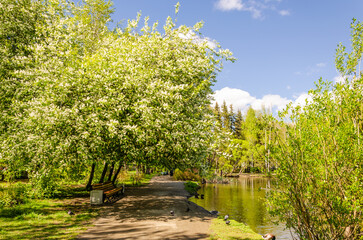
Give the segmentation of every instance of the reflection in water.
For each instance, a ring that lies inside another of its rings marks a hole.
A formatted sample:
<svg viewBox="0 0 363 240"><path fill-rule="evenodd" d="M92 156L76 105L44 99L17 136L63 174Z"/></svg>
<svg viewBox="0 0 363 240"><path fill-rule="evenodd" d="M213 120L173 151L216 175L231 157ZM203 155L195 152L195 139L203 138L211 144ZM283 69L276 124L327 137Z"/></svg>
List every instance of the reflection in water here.
<svg viewBox="0 0 363 240"><path fill-rule="evenodd" d="M248 225L256 232L260 234L265 234L270 232L276 235L277 239L281 239L288 240L292 239L289 230L284 230L284 226L280 225L276 226L272 222L273 219L269 216L264 204L266 191L270 188L271 180L264 178L254 178L242 177L237 180L229 184L206 184L197 192L205 195L203 199L190 198L190 200L210 211L215 210L219 211L221 215L229 214L231 218L237 221L242 222Z"/></svg>

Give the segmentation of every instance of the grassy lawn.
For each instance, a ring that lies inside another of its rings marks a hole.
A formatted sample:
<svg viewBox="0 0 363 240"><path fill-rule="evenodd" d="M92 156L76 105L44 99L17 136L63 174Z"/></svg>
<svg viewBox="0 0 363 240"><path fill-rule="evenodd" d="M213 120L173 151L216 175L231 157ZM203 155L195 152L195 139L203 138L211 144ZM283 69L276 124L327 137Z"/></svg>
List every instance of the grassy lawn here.
<svg viewBox="0 0 363 240"><path fill-rule="evenodd" d="M158 175L156 173L150 174L137 173L136 171L129 171L127 172L120 172L118 180L119 184L124 184L127 186L143 186L149 184L151 179L156 175Z"/></svg>
<svg viewBox="0 0 363 240"><path fill-rule="evenodd" d="M60 189L55 192L54 199L25 199L24 203L16 205L12 207L0 207L0 239L62 239L74 239L82 232L92 225L92 220L96 218L102 209L102 206L91 206L89 200L90 193L86 191L84 185L63 185ZM135 172L126 172L124 184L128 186L140 186L148 184L155 174L144 174L138 177ZM2 181L0 184L0 191L5 191L10 185ZM69 215L67 211L71 210L76 215Z"/></svg>
<svg viewBox="0 0 363 240"><path fill-rule="evenodd" d="M98 216L99 209L93 208L86 204L82 204L74 205L72 202L56 200L27 200L26 203L9 208L0 208L0 239L72 239L82 231L86 229L90 224L90 220ZM69 215L67 210L72 210L76 215Z"/></svg>
<svg viewBox="0 0 363 240"><path fill-rule="evenodd" d="M242 223L236 222L238 221L231 220L229 225L226 224L222 216L219 217L212 220L212 223L210 228L212 233L210 237L210 239L215 240L261 240L262 236L256 233L249 227Z"/></svg>

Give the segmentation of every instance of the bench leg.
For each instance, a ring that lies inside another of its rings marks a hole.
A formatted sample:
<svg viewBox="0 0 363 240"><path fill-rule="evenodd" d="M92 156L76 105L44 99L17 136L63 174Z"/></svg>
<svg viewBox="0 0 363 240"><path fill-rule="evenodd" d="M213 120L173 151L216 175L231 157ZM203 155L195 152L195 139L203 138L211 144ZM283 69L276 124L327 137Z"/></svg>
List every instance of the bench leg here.
<svg viewBox="0 0 363 240"><path fill-rule="evenodd" d="M107 197L105 194L104 199L104 203L113 203L117 201L122 198L123 193L124 192L120 191L112 195Z"/></svg>

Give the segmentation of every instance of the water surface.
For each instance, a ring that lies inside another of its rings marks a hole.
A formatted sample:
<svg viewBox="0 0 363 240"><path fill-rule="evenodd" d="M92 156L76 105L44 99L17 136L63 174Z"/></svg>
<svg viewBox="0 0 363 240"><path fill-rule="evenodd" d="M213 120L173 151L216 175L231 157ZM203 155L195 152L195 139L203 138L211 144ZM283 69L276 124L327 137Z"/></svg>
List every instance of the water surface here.
<svg viewBox="0 0 363 240"><path fill-rule="evenodd" d="M220 216L221 215L229 214L231 218L237 221L242 222L248 225L256 232L262 235L270 232L276 235L276 238L280 240L289 240L293 239L290 234L290 230L284 230L284 225L274 225L272 221L275 220L268 214L265 204L265 196L272 183L271 179L256 177L241 177L229 184L206 184L197 192L200 194L204 194L204 199L197 199L193 197L190 200L210 211L215 210L219 211Z"/></svg>

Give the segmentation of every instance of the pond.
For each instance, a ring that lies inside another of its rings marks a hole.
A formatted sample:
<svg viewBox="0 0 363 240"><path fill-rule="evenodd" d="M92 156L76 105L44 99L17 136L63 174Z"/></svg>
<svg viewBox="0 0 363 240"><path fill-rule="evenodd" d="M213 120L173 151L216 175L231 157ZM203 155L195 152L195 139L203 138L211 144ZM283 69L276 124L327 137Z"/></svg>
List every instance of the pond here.
<svg viewBox="0 0 363 240"><path fill-rule="evenodd" d="M275 225L272 221L274 220L268 213L264 204L266 192L273 181L267 178L253 177L241 177L235 179L231 184L206 184L197 192L200 194L204 194L204 199L197 199L193 197L189 200L210 211L215 210L219 211L220 216L221 215L229 214L230 218L248 225L256 232L260 234L272 233L275 234L277 239L282 240L291 240L292 238L289 230L284 230L284 225Z"/></svg>

